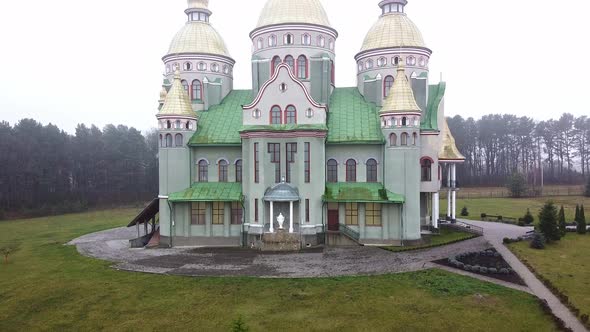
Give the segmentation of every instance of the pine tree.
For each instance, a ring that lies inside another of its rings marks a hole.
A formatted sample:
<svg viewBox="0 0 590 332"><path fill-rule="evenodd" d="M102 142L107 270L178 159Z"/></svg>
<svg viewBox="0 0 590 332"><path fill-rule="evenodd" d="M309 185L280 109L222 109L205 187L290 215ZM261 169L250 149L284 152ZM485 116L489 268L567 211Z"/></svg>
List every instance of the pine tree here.
<svg viewBox="0 0 590 332"><path fill-rule="evenodd" d="M529 225L533 223L534 222L534 218L530 211L530 209L527 209L527 211L523 219L523 222L527 225Z"/></svg>
<svg viewBox="0 0 590 332"><path fill-rule="evenodd" d="M582 205L579 212L579 215L577 223L577 230L579 234L586 234L587 230L586 229L586 221L584 209L584 206Z"/></svg>
<svg viewBox="0 0 590 332"><path fill-rule="evenodd" d="M545 236L547 242L557 241L561 239L560 233L557 222L558 216L558 212L553 202L547 202L543 207L540 212L539 217L539 229L541 233Z"/></svg>
<svg viewBox="0 0 590 332"><path fill-rule="evenodd" d="M580 210L579 205L576 205L575 214L574 221L577 223L579 219Z"/></svg>
<svg viewBox="0 0 590 332"><path fill-rule="evenodd" d="M558 220L559 224L559 228L561 236L563 237L565 236L567 232L566 225L565 213L564 208L562 205L561 208L559 212Z"/></svg>

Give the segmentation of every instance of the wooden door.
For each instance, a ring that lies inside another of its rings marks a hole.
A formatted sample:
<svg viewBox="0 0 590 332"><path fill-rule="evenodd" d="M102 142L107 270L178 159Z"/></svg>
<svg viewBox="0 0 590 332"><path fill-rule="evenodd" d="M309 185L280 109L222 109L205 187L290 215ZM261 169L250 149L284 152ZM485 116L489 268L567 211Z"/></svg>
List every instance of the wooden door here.
<svg viewBox="0 0 590 332"><path fill-rule="evenodd" d="M339 231L339 211L337 210L328 210L328 230L331 231Z"/></svg>

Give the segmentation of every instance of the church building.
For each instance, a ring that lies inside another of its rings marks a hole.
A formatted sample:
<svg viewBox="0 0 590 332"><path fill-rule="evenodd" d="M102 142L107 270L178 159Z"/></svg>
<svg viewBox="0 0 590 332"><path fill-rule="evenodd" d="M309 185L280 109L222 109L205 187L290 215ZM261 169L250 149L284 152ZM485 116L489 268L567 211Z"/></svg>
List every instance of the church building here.
<svg viewBox="0 0 590 332"><path fill-rule="evenodd" d="M233 86L234 62L221 35L215 30L208 0L188 0L187 22L172 40L167 54L163 57L165 76L156 117L160 134L159 165L160 244L172 246L240 246L264 249L282 241L299 248L350 243L361 245L407 245L420 242L425 234L435 232L441 219L455 220L456 165L464 161L449 130L444 112L445 83L429 84L429 63L433 51L427 47L419 30L406 13L407 0L380 0L381 15L366 35L355 58L357 65L357 87L337 87L334 80L338 69L336 54L338 35L319 0L268 0L261 12L257 26L250 32L251 46L252 89L236 90ZM449 216L440 218L439 192L447 192Z"/></svg>

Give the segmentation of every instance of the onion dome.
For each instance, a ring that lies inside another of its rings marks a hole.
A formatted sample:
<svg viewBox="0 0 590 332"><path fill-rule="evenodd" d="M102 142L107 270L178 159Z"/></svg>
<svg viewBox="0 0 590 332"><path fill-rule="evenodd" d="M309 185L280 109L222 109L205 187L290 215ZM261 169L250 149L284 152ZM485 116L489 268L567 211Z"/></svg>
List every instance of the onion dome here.
<svg viewBox="0 0 590 332"><path fill-rule="evenodd" d="M411 47L415 47L426 48L421 32L418 28L407 16L403 10L408 0L383 0L379 5L382 9L383 13L378 20L368 32L362 45L361 52L369 50L388 48Z"/></svg>
<svg viewBox="0 0 590 332"><path fill-rule="evenodd" d="M218 32L213 28L209 22L209 18L212 13L208 8L208 0L188 0L188 8L185 12L188 16L188 21L185 25L175 36L171 43L167 55L174 54L194 53L218 55L230 57L228 50L224 41Z"/></svg>
<svg viewBox="0 0 590 332"><path fill-rule="evenodd" d="M439 160L450 160L461 161L466 159L461 153L456 146L455 140L449 128L447 121L445 117L444 124L442 133L443 143L439 152Z"/></svg>
<svg viewBox="0 0 590 332"><path fill-rule="evenodd" d="M310 24L331 27L326 13L322 5L319 0L269 0L264 7L259 18L257 29L262 27L281 24Z"/></svg>
<svg viewBox="0 0 590 332"><path fill-rule="evenodd" d="M392 87L381 109L380 113L421 113L421 110L417 104L411 87L405 72L404 62L400 60L399 65L397 70L397 74Z"/></svg>
<svg viewBox="0 0 590 332"><path fill-rule="evenodd" d="M158 116L178 116L194 118L196 117L196 115L192 108L192 106L188 95L181 82L180 70L176 69L174 76L174 81L170 89L167 94L163 105L158 114Z"/></svg>

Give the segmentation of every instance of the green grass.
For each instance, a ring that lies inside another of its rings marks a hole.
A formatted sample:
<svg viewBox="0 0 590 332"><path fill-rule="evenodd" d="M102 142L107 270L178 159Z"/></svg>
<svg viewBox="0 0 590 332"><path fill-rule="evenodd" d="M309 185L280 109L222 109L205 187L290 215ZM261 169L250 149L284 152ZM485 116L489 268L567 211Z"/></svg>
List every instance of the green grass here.
<svg viewBox="0 0 590 332"><path fill-rule="evenodd" d="M430 248L444 245L458 242L470 239L477 237L477 235L452 229L446 228L440 228L440 234L432 236L430 243L419 245L414 246L398 247L383 247L383 249L388 250L394 252L399 252L415 250Z"/></svg>
<svg viewBox="0 0 590 332"><path fill-rule="evenodd" d="M114 210L28 220L0 222L0 243L20 242L20 250L11 259L9 264L0 264L0 331L73 330L172 330L229 331L233 321L241 316L252 331L299 331L303 330L430 331L554 331L553 322L542 311L533 297L525 293L438 270L383 276L311 279L191 278L124 272L111 269L109 263L81 256L74 247L62 245L67 241L84 234L126 224L136 211L130 210Z"/></svg>
<svg viewBox="0 0 590 332"><path fill-rule="evenodd" d="M582 314L590 314L590 260L588 256L590 252L590 235L580 235L573 233L569 233L562 240L548 245L545 250L539 250L531 249L528 242L524 242L514 243L509 245L510 249L522 260L526 260L538 273L548 280L564 294L568 296L570 301L580 310Z"/></svg>
<svg viewBox="0 0 590 332"><path fill-rule="evenodd" d="M480 220L482 212L491 215L500 215L504 217L521 218L525 215L527 208L530 208L531 212L538 222L538 212L545 203L550 200L554 202L559 208L562 204L565 209L567 221L573 222L576 204L582 204L586 207L590 207L590 198L579 196L561 196L559 197L523 198L522 199L500 198L457 199L457 218L476 220ZM447 200L441 200L441 214L445 214L447 210ZM470 215L467 217L460 216L461 209L466 205Z"/></svg>

